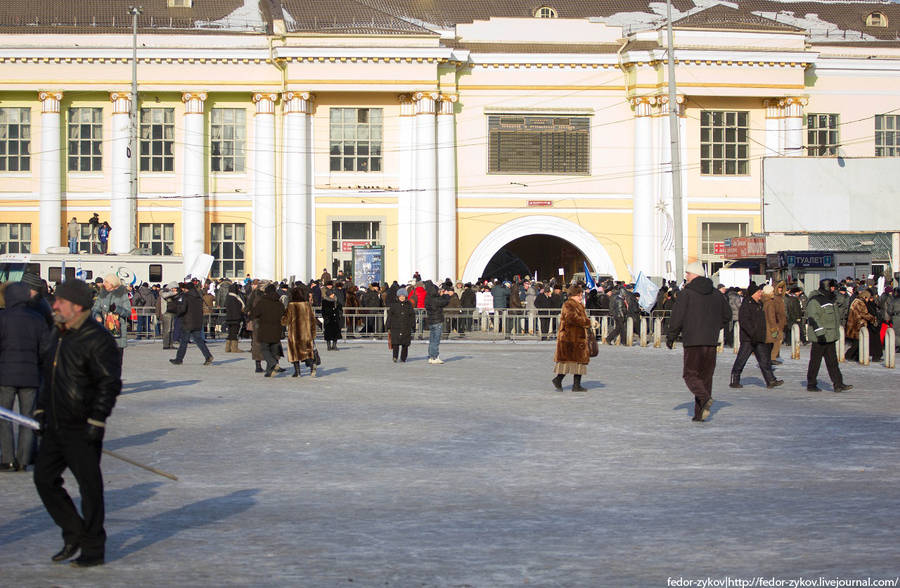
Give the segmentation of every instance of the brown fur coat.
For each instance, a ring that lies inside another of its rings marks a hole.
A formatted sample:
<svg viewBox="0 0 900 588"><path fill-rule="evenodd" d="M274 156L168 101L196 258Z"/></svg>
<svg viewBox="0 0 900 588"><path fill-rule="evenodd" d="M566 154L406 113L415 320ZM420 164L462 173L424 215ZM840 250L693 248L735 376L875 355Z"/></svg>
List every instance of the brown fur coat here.
<svg viewBox="0 0 900 588"><path fill-rule="evenodd" d="M313 344L316 334L316 319L310 303L305 302L290 302L282 318L282 325L287 326L287 334L288 346L287 355L290 362L298 362L313 358Z"/></svg>
<svg viewBox="0 0 900 588"><path fill-rule="evenodd" d="M875 318L868 311L865 301L860 298L856 298L851 305L849 311L846 326L846 338L851 339L858 339L860 329L864 328L870 322L874 322Z"/></svg>
<svg viewBox="0 0 900 588"><path fill-rule="evenodd" d="M559 363L566 362L572 362L582 364L588 364L590 359L587 338L586 328L590 326L590 321L586 314L585 308L578 300L569 299L562 305L555 357L555 361Z"/></svg>

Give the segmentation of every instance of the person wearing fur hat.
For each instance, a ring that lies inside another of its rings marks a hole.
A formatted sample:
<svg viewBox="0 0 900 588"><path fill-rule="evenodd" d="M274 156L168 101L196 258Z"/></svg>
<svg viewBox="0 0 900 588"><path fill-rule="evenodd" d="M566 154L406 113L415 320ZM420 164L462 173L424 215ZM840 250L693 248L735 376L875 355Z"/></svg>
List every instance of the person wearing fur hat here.
<svg viewBox="0 0 900 588"><path fill-rule="evenodd" d="M72 563L77 567L89 567L103 564L105 556L104 503L103 484L100 463L105 426L121 390L121 358L114 338L102 324L90 319L93 302L93 289L81 280L70 279L57 286L53 308L60 324L51 334L48 353L54 358L43 374L43 383L34 417L41 424L42 441L35 466L34 480L37 491L50 516L61 529L64 547L50 559L56 562L72 559L80 550L80 556ZM77 482L81 498L81 515L77 510L63 483L62 473L68 467Z"/></svg>
<svg viewBox="0 0 900 588"><path fill-rule="evenodd" d="M681 333L684 351L683 366L683 379L695 398L695 407L693 421L702 422L710 415L712 400L712 382L716 364L716 350L720 331L727 326L731 316L731 311L726 299L714 286L711 280L706 278L702 263L694 261L685 268L686 284L677 297L672 310L667 335L667 348L672 349L677 337Z"/></svg>
<svg viewBox="0 0 900 588"><path fill-rule="evenodd" d="M760 302L763 292L754 282L750 282L739 310L739 321L740 329L739 350L731 371L731 379L730 388L743 388L740 382L742 372L751 354L755 355L767 387L771 388L783 385L783 380L776 379L771 366L770 351L769 346L766 342L766 317Z"/></svg>
<svg viewBox="0 0 900 588"><path fill-rule="evenodd" d="M582 376L586 374L587 366L590 360L587 329L592 326L592 321L588 318L582 299L582 290L580 286L574 285L569 288L567 300L563 304L560 316L556 348L554 358L554 370L555 376L552 380L554 387L557 391L562 391L562 381L566 374L573 374L574 381L572 391L576 392L587 391L581 384Z"/></svg>
<svg viewBox="0 0 900 588"><path fill-rule="evenodd" d="M385 326L389 333L393 359L395 363L399 360L406 363L412 334L416 324L416 312L408 298L406 288L401 288L396 291L397 301L390 305Z"/></svg>

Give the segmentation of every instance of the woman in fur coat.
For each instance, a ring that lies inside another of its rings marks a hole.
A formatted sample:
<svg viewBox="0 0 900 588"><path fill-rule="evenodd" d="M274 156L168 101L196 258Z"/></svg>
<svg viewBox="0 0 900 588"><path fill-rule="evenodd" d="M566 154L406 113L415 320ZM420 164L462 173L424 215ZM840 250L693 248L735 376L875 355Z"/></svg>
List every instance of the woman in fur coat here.
<svg viewBox="0 0 900 588"><path fill-rule="evenodd" d="M562 380L566 374L574 374L573 391L586 391L581 385L581 378L585 374L590 358L587 337L587 329L592 326L592 322L588 317L582 301L582 288L576 285L569 288L567 300L563 304L561 311L555 356L554 376L552 383L557 390L562 390Z"/></svg>
<svg viewBox="0 0 900 588"><path fill-rule="evenodd" d="M416 325L416 313L411 303L407 298L407 290L403 288L397 291L397 300L389 308L385 327L390 331L393 361L398 362L398 355L401 362L406 362L412 333Z"/></svg>
<svg viewBox="0 0 900 588"><path fill-rule="evenodd" d="M287 336L288 346L287 355L294 368L293 377L298 377L300 373L300 362L304 362L310 370L310 375L314 377L316 373L316 367L314 359L314 341L316 334L316 320L314 312L309 302L309 293L307 287L301 283L291 289L291 298L281 322L282 325L287 327Z"/></svg>

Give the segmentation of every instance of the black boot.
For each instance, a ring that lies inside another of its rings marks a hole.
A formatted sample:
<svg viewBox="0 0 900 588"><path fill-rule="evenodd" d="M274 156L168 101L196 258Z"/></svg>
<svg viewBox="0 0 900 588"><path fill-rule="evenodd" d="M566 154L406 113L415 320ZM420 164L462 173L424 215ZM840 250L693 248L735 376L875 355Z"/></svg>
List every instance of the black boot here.
<svg viewBox="0 0 900 588"><path fill-rule="evenodd" d="M255 369L255 373L260 373L264 372L264 371L261 365L261 361L256 361L255 364L256 365Z"/></svg>
<svg viewBox="0 0 900 588"><path fill-rule="evenodd" d="M299 377L300 375L300 362L293 362L294 372L292 376L293 377Z"/></svg>
<svg viewBox="0 0 900 588"><path fill-rule="evenodd" d="M728 385L732 388L743 388L742 384L740 382L740 374L731 373L731 383Z"/></svg>
<svg viewBox="0 0 900 588"><path fill-rule="evenodd" d="M587 389L581 386L581 381L582 375L574 375L574 381L572 391L579 392L586 391Z"/></svg>
<svg viewBox="0 0 900 588"><path fill-rule="evenodd" d="M562 381L564 376L563 374L559 374L551 380L556 390L561 391L562 391Z"/></svg>

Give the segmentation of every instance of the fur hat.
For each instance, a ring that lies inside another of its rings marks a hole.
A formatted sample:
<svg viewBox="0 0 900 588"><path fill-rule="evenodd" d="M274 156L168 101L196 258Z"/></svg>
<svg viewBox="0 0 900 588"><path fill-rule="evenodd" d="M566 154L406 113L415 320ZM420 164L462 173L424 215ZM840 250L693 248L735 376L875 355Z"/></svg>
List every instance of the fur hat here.
<svg viewBox="0 0 900 588"><path fill-rule="evenodd" d="M702 264L698 261L695 261L688 264L685 268L685 273L688 273L703 277L705 277L706 274Z"/></svg>
<svg viewBox="0 0 900 588"><path fill-rule="evenodd" d="M94 290L86 283L80 280L75 279L71 279L65 281L58 286L54 293L57 298L62 298L80 306L84 309L91 309L93 305Z"/></svg>
<svg viewBox="0 0 900 588"><path fill-rule="evenodd" d="M774 294L774 288L771 284L767 284L762 288L763 292L763 296L773 296Z"/></svg>

